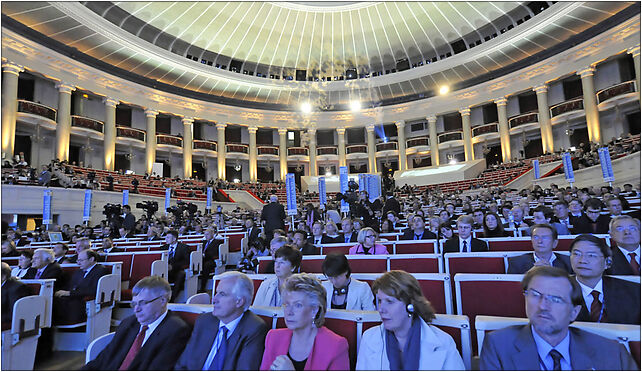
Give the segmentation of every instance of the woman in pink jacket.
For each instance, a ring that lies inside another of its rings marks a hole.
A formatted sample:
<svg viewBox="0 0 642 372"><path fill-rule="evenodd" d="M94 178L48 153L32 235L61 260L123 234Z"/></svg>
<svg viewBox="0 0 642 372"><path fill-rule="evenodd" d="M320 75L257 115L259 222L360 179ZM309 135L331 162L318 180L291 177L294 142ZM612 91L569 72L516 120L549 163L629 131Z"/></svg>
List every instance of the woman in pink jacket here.
<svg viewBox="0 0 642 372"><path fill-rule="evenodd" d="M349 370L350 366L347 340L323 326L326 309L326 292L320 281L316 277L306 274L294 274L286 279L282 286L284 315L287 328L269 330L265 342L265 348L260 370Z"/></svg>
<svg viewBox="0 0 642 372"><path fill-rule="evenodd" d="M350 248L349 253L350 255L359 254L388 254L387 248L383 245L375 243L378 236L374 229L369 227L365 227L360 230L357 237L358 244Z"/></svg>

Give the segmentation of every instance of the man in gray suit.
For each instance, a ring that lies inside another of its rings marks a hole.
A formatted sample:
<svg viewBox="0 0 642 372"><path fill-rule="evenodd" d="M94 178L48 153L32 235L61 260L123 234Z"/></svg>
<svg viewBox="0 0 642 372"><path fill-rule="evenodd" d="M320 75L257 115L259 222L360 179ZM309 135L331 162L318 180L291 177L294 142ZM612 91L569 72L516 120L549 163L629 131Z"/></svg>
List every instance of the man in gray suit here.
<svg viewBox="0 0 642 372"><path fill-rule="evenodd" d="M265 338L269 329L263 320L248 309L251 304L253 295L253 282L248 276L240 272L230 271L219 276L220 280L214 296L212 312L200 315L197 319L190 339L183 353L175 366L175 370L259 370L264 349Z"/></svg>
<svg viewBox="0 0 642 372"><path fill-rule="evenodd" d="M582 289L564 270L548 266L537 266L528 271L522 281L526 299L526 313L529 320L529 325L512 326L492 332L485 337L480 357L480 370L638 370L636 364L623 345L592 333L569 327L580 312L582 301Z"/></svg>

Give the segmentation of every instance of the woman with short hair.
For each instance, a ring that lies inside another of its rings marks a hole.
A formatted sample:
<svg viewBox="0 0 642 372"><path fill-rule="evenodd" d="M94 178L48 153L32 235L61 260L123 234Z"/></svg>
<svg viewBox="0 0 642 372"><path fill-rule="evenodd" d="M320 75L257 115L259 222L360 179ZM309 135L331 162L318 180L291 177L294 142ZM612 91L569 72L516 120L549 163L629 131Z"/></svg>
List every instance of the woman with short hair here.
<svg viewBox="0 0 642 372"><path fill-rule="evenodd" d="M349 253L350 255L357 254L373 255L374 254L388 254L387 248L383 245L376 243L378 236L374 229L369 227L365 227L358 232L357 238L358 244L350 248Z"/></svg>
<svg viewBox="0 0 642 372"><path fill-rule="evenodd" d="M298 270L301 263L302 255L299 250L288 244L280 248L275 252L274 269L276 276L268 279L262 282L257 291L253 304L253 306L266 306L279 307L282 303L281 287L284 280Z"/></svg>
<svg viewBox="0 0 642 372"><path fill-rule="evenodd" d="M417 280L405 271L394 270L384 274L375 281L372 287L376 297L377 308L382 320L382 324L364 331L361 341L356 366L356 370L464 370L464 365L453 340L448 334L431 324L436 315L430 303L423 295Z"/></svg>
<svg viewBox="0 0 642 372"><path fill-rule="evenodd" d="M329 279L327 281L323 281L322 284L327 293L327 299L328 309L357 310L375 310L374 303L374 298L370 287L367 283L359 281L350 277L351 271L348 260L344 254L335 252L326 255L322 265L323 274Z"/></svg>
<svg viewBox="0 0 642 372"><path fill-rule="evenodd" d="M326 292L320 281L312 275L304 274L295 274L288 277L282 284L284 316L287 328L269 330L265 342L265 348L260 370L349 370L350 366L347 340L323 326L326 312Z"/></svg>
<svg viewBox="0 0 642 372"><path fill-rule="evenodd" d="M20 255L18 259L18 266L12 269L11 276L22 279L27 273L31 267L31 264L33 256L33 252L30 250L21 250Z"/></svg>

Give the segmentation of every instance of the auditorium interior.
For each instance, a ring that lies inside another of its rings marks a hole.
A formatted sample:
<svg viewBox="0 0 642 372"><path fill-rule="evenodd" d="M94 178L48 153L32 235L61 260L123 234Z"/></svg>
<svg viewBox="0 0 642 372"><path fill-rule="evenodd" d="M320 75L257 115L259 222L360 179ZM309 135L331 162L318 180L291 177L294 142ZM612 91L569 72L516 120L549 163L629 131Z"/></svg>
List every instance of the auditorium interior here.
<svg viewBox="0 0 642 372"><path fill-rule="evenodd" d="M638 289L633 320L617 321L615 309L594 319L593 306L569 327L617 341L640 367L640 10L640 2L618 1L393 2L321 1L292 2L2 1L2 110L2 370L76 370L110 350L112 340L143 304L135 285L144 278L157 275L172 284L168 309L191 327L202 314L212 312L217 286L227 271L242 271L252 279L255 297L262 284L277 279L273 235L280 231L301 258L296 270L326 284L326 257L343 254L348 258L350 279L380 286L382 276L400 269L412 275L437 315L430 324L450 335L466 370L486 368L482 350L495 330L529 323L529 292L522 284L526 271L513 272L518 255L538 256L535 232L545 225L555 235L552 260L576 262L574 248L588 234L598 238L611 256L602 274ZM379 311L333 307L343 293L335 287L325 317L325 327L347 340L350 369L360 369L367 329L384 324ZM76 276L89 259L106 270L85 297L77 297L81 320L61 321L61 302L76 290ZM279 295L277 306L249 306L272 329L291 328ZM618 224L632 223L633 257L622 257L626 271L616 271L616 254L625 250ZM471 238L483 242L485 249L445 248L462 236L459 226L471 226ZM61 268L58 279L41 279L43 257ZM4 279L27 285L28 296L11 298ZM189 249L184 266L177 269L174 238ZM569 281L586 287L569 266ZM606 292L595 303L611 306ZM362 238L372 230L376 245ZM13 272L5 278L5 262Z"/></svg>

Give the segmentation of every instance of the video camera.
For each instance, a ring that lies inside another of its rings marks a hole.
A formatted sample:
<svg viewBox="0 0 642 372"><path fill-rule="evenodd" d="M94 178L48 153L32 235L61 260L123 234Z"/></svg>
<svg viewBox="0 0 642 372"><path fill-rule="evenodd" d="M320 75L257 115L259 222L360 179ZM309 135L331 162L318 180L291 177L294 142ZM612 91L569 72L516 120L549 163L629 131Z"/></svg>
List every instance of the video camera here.
<svg viewBox="0 0 642 372"><path fill-rule="evenodd" d="M146 213L149 221L151 218L155 213L158 209L158 202L154 201L144 201L144 202L136 204L136 208L141 209L143 209Z"/></svg>
<svg viewBox="0 0 642 372"><path fill-rule="evenodd" d="M193 219L195 214L198 210L198 208L195 204L182 201L177 201L177 205L167 208L166 211L173 214L176 218L176 223L182 224L183 215L186 210L189 216L188 221L189 223Z"/></svg>
<svg viewBox="0 0 642 372"><path fill-rule="evenodd" d="M120 217L122 214L122 208L120 204L113 204L109 203L104 206L104 209L102 213L106 216L106 217L109 222L116 222L120 225Z"/></svg>
<svg viewBox="0 0 642 372"><path fill-rule="evenodd" d="M358 196L357 191L359 187L357 183L353 180L348 181L348 189L349 190L344 193L337 193L335 197L335 201L338 202L345 200L348 204L352 204L358 201Z"/></svg>

